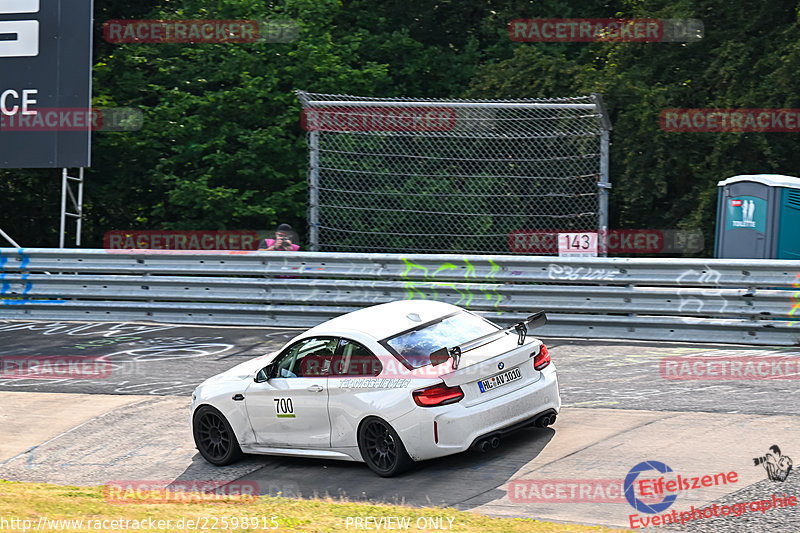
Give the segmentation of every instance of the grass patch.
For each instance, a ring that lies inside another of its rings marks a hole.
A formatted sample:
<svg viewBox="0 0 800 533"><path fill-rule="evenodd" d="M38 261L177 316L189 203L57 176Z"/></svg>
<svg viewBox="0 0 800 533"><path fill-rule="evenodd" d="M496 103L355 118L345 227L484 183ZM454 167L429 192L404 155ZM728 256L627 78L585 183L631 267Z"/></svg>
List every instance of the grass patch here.
<svg viewBox="0 0 800 533"><path fill-rule="evenodd" d="M326 500L297 500L277 497L260 497L251 502L179 503L143 503L123 504L107 502L103 487L79 487L32 483L0 481L0 531L36 531L81 532L139 531L144 532L210 531L263 532L319 532L364 531L364 524L375 530L386 530L391 526L400 531L435 531L438 523L440 530L468 533L502 532L571 533L605 533L619 530L597 527L543 522L527 519L492 518L474 513L438 508L419 508ZM401 526L393 517L402 518L410 527ZM368 524L355 522L356 517L370 520ZM377 521L391 519L379 528ZM114 525L113 520L122 521Z"/></svg>

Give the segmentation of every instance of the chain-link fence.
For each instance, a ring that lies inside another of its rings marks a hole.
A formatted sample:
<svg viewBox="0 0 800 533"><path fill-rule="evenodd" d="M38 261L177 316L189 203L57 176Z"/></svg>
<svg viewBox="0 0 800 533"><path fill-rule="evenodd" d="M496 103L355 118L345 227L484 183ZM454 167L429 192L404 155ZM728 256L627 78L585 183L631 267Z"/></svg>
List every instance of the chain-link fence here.
<svg viewBox="0 0 800 533"><path fill-rule="evenodd" d="M309 216L311 249L321 251L503 253L515 252L511 236L519 231L604 229L607 224L608 152L608 124L599 95L571 98L501 101L385 99L298 92L310 151L309 182Z"/></svg>

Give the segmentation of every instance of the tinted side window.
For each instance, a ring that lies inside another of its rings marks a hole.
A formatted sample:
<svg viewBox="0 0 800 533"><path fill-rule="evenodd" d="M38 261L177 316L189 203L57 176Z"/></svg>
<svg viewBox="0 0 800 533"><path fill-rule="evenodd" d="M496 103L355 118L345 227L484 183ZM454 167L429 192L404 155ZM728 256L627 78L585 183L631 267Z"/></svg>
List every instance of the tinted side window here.
<svg viewBox="0 0 800 533"><path fill-rule="evenodd" d="M302 340L288 348L278 361L276 371L276 377L282 378L327 376L330 372L331 366L338 340L333 338L310 338Z"/></svg>
<svg viewBox="0 0 800 533"><path fill-rule="evenodd" d="M378 358L374 355L364 346L348 339L341 339L335 360L333 366L333 374L344 376L378 376L382 370L382 364Z"/></svg>

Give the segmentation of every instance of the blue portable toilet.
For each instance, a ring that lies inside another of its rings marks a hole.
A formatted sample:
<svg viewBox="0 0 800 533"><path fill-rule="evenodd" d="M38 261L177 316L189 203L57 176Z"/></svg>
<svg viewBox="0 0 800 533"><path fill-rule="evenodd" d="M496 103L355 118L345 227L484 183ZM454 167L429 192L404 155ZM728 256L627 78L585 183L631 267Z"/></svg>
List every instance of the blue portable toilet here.
<svg viewBox="0 0 800 533"><path fill-rule="evenodd" d="M717 223L715 241L715 258L728 258L800 259L800 178L773 174L734 176L718 183Z"/></svg>

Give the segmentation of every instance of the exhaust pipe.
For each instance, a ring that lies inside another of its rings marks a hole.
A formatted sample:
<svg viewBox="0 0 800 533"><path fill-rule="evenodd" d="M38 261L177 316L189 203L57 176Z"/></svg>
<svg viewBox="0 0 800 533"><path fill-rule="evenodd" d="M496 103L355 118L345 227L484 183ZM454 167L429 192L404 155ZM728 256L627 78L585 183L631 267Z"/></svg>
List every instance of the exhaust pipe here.
<svg viewBox="0 0 800 533"><path fill-rule="evenodd" d="M537 419L534 425L541 428L549 426L556 422L556 415L548 415L546 414Z"/></svg>
<svg viewBox="0 0 800 533"><path fill-rule="evenodd" d="M505 431L495 431L490 434L484 435L478 438L471 444L470 449L479 451L485 453L492 449L498 449L501 443L501 437L505 435ZM535 418L531 418L525 421L524 425L518 427L521 429L523 427L537 427L542 428L555 424L557 415L552 408L543 413L539 413Z"/></svg>

